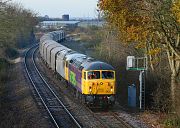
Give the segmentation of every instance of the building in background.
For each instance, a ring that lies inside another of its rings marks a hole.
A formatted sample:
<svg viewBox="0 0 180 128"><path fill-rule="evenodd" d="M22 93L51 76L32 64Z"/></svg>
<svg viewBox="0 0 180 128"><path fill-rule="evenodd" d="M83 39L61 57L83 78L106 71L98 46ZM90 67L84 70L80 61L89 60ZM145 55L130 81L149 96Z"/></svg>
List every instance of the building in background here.
<svg viewBox="0 0 180 128"><path fill-rule="evenodd" d="M69 15L68 14L64 14L63 16L62 14L62 20L65 21L69 21Z"/></svg>
<svg viewBox="0 0 180 128"><path fill-rule="evenodd" d="M74 28L79 26L77 25L81 22L79 21L42 21L44 22L40 22L39 26L42 28L51 28L55 29L66 28Z"/></svg>
<svg viewBox="0 0 180 128"><path fill-rule="evenodd" d="M44 18L49 19L49 16L47 15L45 15Z"/></svg>

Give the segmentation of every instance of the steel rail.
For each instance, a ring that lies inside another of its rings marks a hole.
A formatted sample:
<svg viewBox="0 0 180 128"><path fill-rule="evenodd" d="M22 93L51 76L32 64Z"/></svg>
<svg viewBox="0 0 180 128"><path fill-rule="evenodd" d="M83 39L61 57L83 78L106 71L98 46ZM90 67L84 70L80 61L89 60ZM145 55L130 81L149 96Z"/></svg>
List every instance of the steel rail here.
<svg viewBox="0 0 180 128"><path fill-rule="evenodd" d="M45 84L48 88L49 90L60 104L63 108L65 111L73 121L76 125L77 127L81 128L81 126L78 122L69 111L65 106L63 103L51 88L44 78L43 77L39 71L35 62L35 52L37 51L38 47L36 46L38 45L36 45L32 47L26 52L24 62L25 68L29 78L35 90L40 98L40 100L41 100L49 115L53 121L53 122L57 128L59 128L60 127L57 122L53 116L53 115L43 99L36 86L32 79L27 67L27 55L31 50L32 49L35 48L32 54L32 59L34 67L36 71L40 77L41 79ZM34 47L37 47L37 48L36 48Z"/></svg>
<svg viewBox="0 0 180 128"><path fill-rule="evenodd" d="M47 111L49 115L53 121L55 125L56 128L60 128L59 127L55 119L50 111L47 106L45 102L39 92L35 84L32 79L28 70L27 65L26 59L27 55L30 51L32 49L38 45L39 44L36 45L31 47L25 54L24 64L25 66L26 72L28 76L28 77L30 80L35 90L43 104Z"/></svg>
<svg viewBox="0 0 180 128"><path fill-rule="evenodd" d="M74 122L79 128L83 128L82 127L70 112L65 106L63 103L55 93L46 81L42 75L39 71L35 62L35 58L34 60L35 56L35 54L34 54L37 50L39 48L36 48L33 53L33 64L36 70L43 81L50 90L52 93L63 107L66 112L71 118Z"/></svg>
<svg viewBox="0 0 180 128"><path fill-rule="evenodd" d="M130 124L128 123L123 119L118 116L117 115L116 113L112 112L111 114L118 120L122 123L128 128L135 128Z"/></svg>

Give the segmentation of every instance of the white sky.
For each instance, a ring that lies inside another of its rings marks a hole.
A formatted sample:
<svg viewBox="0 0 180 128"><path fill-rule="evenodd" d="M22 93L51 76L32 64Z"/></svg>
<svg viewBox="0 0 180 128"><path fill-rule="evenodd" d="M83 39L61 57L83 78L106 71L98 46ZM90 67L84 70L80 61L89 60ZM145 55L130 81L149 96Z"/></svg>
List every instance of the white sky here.
<svg viewBox="0 0 180 128"><path fill-rule="evenodd" d="M47 15L50 17L57 17L62 18L60 17L64 14L69 14L71 19L71 17L89 17L93 18L97 17L96 7L97 3L98 0L11 0L14 2L18 2L22 4L25 8L30 9L34 11L40 15L42 16Z"/></svg>

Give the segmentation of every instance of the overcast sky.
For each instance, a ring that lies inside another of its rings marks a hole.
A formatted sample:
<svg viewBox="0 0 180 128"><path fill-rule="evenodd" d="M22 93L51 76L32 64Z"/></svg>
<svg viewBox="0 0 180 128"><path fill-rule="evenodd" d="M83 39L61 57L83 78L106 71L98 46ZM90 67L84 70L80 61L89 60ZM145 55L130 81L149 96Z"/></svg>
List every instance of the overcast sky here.
<svg viewBox="0 0 180 128"><path fill-rule="evenodd" d="M99 0L11 0L14 2L18 2L22 3L22 5L26 8L30 9L38 13L42 16L47 15L50 17L60 17L64 14L69 14L71 19L71 17L90 17L94 18L97 17L97 11L96 13L97 6L96 8L97 2Z"/></svg>

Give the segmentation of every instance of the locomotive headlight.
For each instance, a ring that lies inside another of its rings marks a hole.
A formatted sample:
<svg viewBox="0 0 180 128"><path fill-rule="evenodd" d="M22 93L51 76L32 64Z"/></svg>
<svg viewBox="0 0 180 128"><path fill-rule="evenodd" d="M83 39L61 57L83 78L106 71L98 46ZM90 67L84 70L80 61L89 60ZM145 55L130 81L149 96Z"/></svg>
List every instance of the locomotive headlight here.
<svg viewBox="0 0 180 128"><path fill-rule="evenodd" d="M111 93L113 90L113 86L111 86Z"/></svg>
<svg viewBox="0 0 180 128"><path fill-rule="evenodd" d="M92 91L92 87L90 85L89 90L91 93Z"/></svg>

